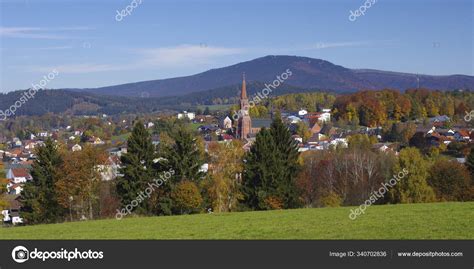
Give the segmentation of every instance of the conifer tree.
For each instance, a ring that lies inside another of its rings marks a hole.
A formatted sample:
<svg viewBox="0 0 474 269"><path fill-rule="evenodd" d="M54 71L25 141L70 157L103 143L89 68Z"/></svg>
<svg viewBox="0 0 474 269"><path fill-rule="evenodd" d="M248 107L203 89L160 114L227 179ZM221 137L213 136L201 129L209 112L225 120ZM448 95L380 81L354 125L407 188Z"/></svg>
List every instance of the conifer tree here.
<svg viewBox="0 0 474 269"><path fill-rule="evenodd" d="M62 220L65 215L65 209L60 206L57 199L57 195L55 191L55 184L59 178L58 174L58 170L63 161L57 146L49 137L45 142L45 144L37 149L37 158L33 163L31 172L32 180L26 183L21 194L20 200L22 204L21 210L21 214L27 223L52 223Z"/></svg>
<svg viewBox="0 0 474 269"><path fill-rule="evenodd" d="M152 182L154 175L156 175L153 168L153 161L155 158L155 152L150 135L140 120L134 126L132 133L127 142L127 153L121 156L121 161L123 166L121 169L122 177L117 178L117 192L121 200L122 205L124 206L129 204L139 196L139 193L144 191L148 183ZM145 201L138 204L138 205L134 210L135 212L144 214L149 213L148 201Z"/></svg>
<svg viewBox="0 0 474 269"><path fill-rule="evenodd" d="M256 142L252 146L250 152L245 156L246 161L245 165L242 191L244 195L244 203L249 207L256 209L294 208L300 205L296 183L296 179L298 168L298 153L296 141L292 139L291 134L278 115L277 115L269 130L263 129L257 134Z"/></svg>
<svg viewBox="0 0 474 269"><path fill-rule="evenodd" d="M276 115L276 117L272 123L270 130L270 133L276 149L275 155L276 165L274 169L278 171L277 184L277 196L283 203L284 208L294 208L299 206L300 202L299 203L298 193L296 185L296 178L299 167L298 160L298 155L299 157L297 142L291 136L291 134L288 128L281 119L280 115Z"/></svg>
<svg viewBox="0 0 474 269"><path fill-rule="evenodd" d="M200 170L204 162L203 155L199 146L197 138L188 130L183 126L178 126L178 128L172 135L173 143L164 148L164 154L166 161L167 170L172 169L175 171L174 177L175 179L173 183L178 183L185 180L200 181L204 175Z"/></svg>

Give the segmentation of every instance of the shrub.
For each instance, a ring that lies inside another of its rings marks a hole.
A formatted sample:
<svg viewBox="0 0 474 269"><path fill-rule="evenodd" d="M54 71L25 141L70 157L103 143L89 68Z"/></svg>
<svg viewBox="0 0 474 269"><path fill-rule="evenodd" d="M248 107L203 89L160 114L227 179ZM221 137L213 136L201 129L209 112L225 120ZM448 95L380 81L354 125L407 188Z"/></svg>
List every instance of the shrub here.
<svg viewBox="0 0 474 269"><path fill-rule="evenodd" d="M330 193L320 198L320 202L322 206L327 207L337 207L341 206L342 202L342 200L336 193L332 192L331 192Z"/></svg>

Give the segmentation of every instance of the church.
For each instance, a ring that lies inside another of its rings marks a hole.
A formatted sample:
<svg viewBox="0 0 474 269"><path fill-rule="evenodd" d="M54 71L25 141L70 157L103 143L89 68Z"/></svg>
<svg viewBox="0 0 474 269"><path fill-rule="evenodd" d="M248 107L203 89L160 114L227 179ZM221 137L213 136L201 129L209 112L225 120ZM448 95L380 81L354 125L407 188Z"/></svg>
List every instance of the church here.
<svg viewBox="0 0 474 269"><path fill-rule="evenodd" d="M247 91L245 74L244 72L243 76L241 92L240 97L240 110L239 117L237 123L237 130L236 132L237 138L246 141L251 141L255 139L255 136L261 128L266 127L264 128L269 128L271 123L271 119L256 119L252 120L249 113L250 107L249 100L247 95Z"/></svg>

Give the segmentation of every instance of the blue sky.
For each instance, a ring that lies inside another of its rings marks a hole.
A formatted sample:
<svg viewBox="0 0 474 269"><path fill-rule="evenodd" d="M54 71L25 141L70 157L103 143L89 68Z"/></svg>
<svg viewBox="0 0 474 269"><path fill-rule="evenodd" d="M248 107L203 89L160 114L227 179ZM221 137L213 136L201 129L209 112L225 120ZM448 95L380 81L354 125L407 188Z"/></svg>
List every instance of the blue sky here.
<svg viewBox="0 0 474 269"><path fill-rule="evenodd" d="M327 0L323 1L295 0L166 0L142 0L140 4L119 22L115 20L117 10L125 9L133 0L45 0L0 0L1 19L0 42L0 92L30 88L55 68L59 74L45 87L50 88L67 88L98 87L138 81L184 76L268 55L296 55L323 59L349 68L366 68L435 75L459 74L474 75L473 60L473 17L474 12L472 0L452 0L448 1L428 0L378 0L353 22L349 20L350 10L356 11L366 0Z"/></svg>

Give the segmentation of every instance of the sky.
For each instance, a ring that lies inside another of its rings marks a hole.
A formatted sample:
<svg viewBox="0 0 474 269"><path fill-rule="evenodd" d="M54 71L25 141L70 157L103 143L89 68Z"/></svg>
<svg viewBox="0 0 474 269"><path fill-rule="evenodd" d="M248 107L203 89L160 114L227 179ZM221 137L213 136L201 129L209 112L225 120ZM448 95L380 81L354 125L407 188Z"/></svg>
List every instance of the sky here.
<svg viewBox="0 0 474 269"><path fill-rule="evenodd" d="M434 75L446 75L455 74L474 75L474 20L473 0L411 0L366 0L376 2L370 5L362 0L164 0L0 0L0 93L28 88L50 75L45 88L92 88L126 83L191 75L211 69L230 65L269 55L294 55L323 59L348 68L364 68ZM365 11L359 17L351 16L358 10ZM129 14L119 13L129 6Z"/></svg>

